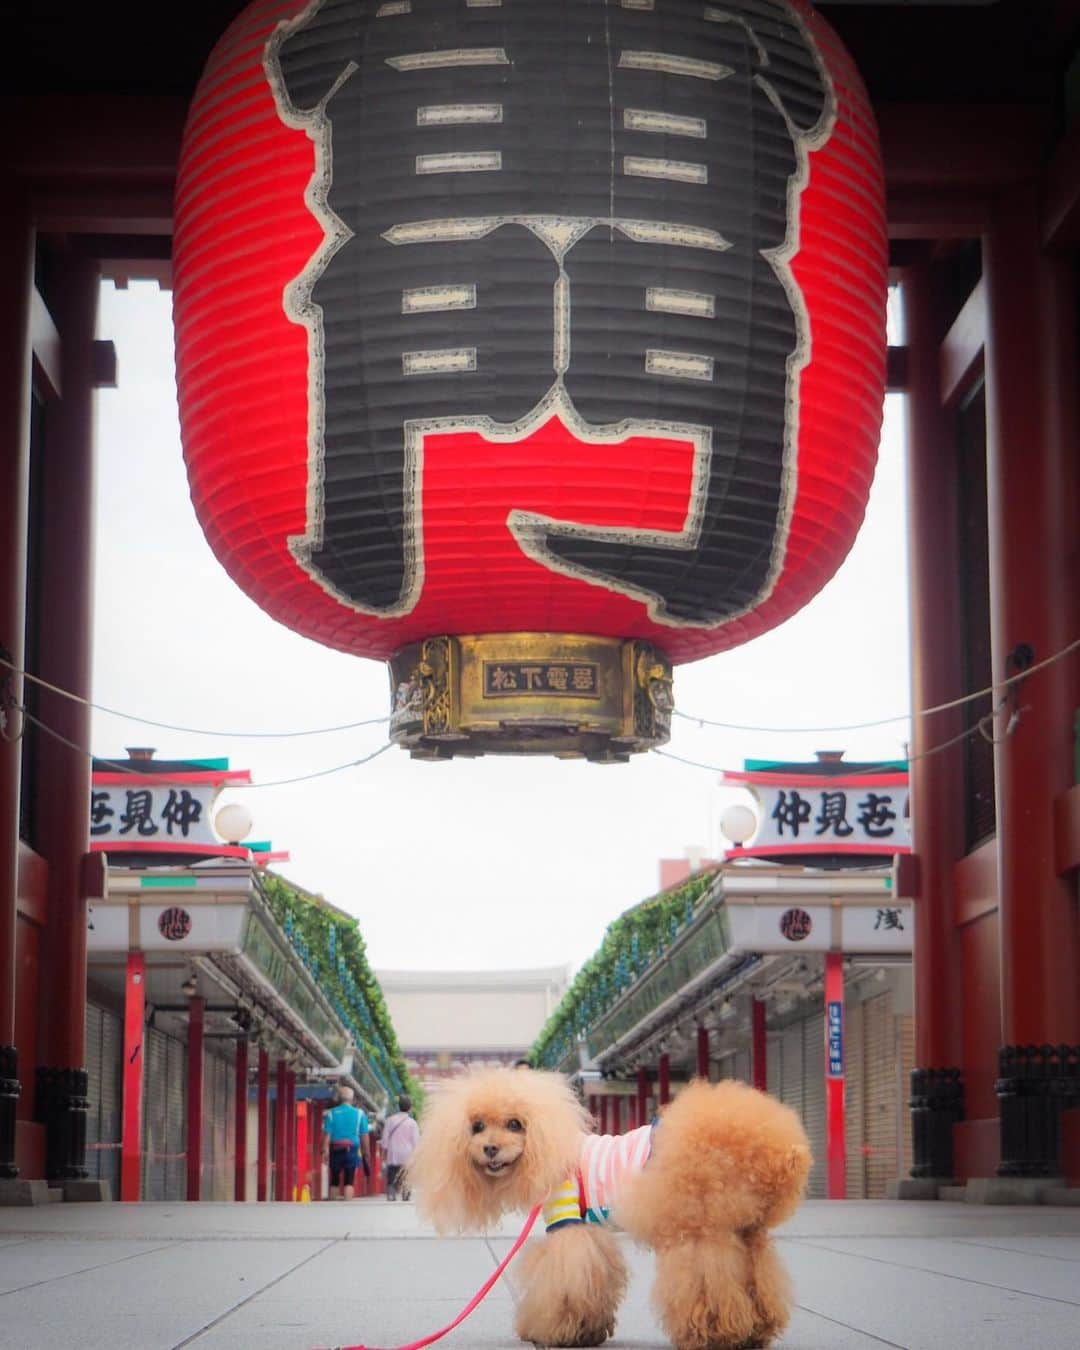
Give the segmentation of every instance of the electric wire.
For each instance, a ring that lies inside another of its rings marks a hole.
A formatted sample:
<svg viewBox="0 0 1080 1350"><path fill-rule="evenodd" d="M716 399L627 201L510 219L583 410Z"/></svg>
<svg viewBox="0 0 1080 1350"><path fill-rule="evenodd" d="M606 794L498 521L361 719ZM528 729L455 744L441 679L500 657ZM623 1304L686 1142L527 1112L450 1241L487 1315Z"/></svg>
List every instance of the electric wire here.
<svg viewBox="0 0 1080 1350"><path fill-rule="evenodd" d="M347 731L371 725L385 724L390 720L388 715L348 723L295 731L223 731L189 727L151 719L109 707L76 694L15 666L12 662L0 655L0 667L6 667L10 675L16 675L54 694L99 712L151 727L193 735L231 739L282 739L301 738Z"/></svg>
<svg viewBox="0 0 1080 1350"><path fill-rule="evenodd" d="M795 727L760 726L721 721L674 709L672 715L700 726L761 734L819 734L870 729L917 717L923 717L954 709L981 698L1005 690L1066 657L1080 647L1079 637L1055 653L1013 675L986 687L944 703L888 717L857 723ZM389 722L388 715L328 726L292 731L228 731L191 727L143 717L98 703L60 687L33 674L0 655L0 667L54 694L106 714L156 728L192 735L230 739L295 739L347 731Z"/></svg>
<svg viewBox="0 0 1080 1350"><path fill-rule="evenodd" d="M991 687L924 711L927 714L957 707L1000 689L1008 691L991 712L957 735L906 758L908 765L941 753L978 733L993 745L1012 735L1022 716L1032 705L1017 705L1015 686L1032 674L1062 659L1080 646L1079 638L1048 658ZM0 690L0 732L7 741L19 740L23 729L13 735L7 729L8 713L16 710L24 721L103 768L141 778L147 775L126 764L102 758L53 729L15 700L9 691ZM233 784L237 790L287 786L326 777L369 763L390 749L395 742L389 740L371 753L327 768L264 783ZM7 684L13 674L18 674L58 694L89 707L166 729L187 731L191 734L226 735L220 732L202 732L161 722L154 722L104 708L19 669L9 660L0 655L0 666L8 668ZM721 774L732 772L722 766L710 764L653 747L651 753L690 766ZM311 732L265 733L268 737L295 737L382 723L389 719L384 717ZM1011 704L1010 715L1003 737L996 737L986 729ZM853 729L881 725L897 719L885 719L877 723L854 724L849 727L786 729L786 733ZM686 719L733 730L756 730L732 724L713 723L679 714ZM881 772L880 765L852 770L851 777ZM784 732L779 728L755 728L761 732ZM256 737L263 733L236 733L243 737Z"/></svg>
<svg viewBox="0 0 1080 1350"><path fill-rule="evenodd" d="M989 714L956 736L917 754L907 756L905 761L908 765L941 753L979 733L983 733L983 723L997 715L1003 709L1000 705L993 714ZM693 767L704 769L721 774L732 772L723 766L713 765L690 759L653 746L650 753ZM887 770L880 764L857 769L846 769L843 777L850 778L879 774ZM1022 709L1013 714L1004 736L994 741L1003 740L1013 733L1019 719L1019 713L1027 709Z"/></svg>
<svg viewBox="0 0 1080 1350"><path fill-rule="evenodd" d="M808 734L871 729L911 718L924 717L950 710L1010 687L1062 659L1080 647L1079 637L1057 652L1013 675L984 688L944 703L876 720L850 724L803 727L776 727L750 726L704 718L675 709L674 715L702 726L765 734Z"/></svg>
<svg viewBox="0 0 1080 1350"><path fill-rule="evenodd" d="M387 741L374 751L362 757L327 768L296 776L263 783L248 783L230 782L229 791L241 791L286 786L325 777L369 763L393 747L393 741ZM134 779L144 779L149 775L134 769L129 765L97 757L90 751L50 727L20 705L16 705L23 718L47 735L87 758L98 767L130 775Z"/></svg>

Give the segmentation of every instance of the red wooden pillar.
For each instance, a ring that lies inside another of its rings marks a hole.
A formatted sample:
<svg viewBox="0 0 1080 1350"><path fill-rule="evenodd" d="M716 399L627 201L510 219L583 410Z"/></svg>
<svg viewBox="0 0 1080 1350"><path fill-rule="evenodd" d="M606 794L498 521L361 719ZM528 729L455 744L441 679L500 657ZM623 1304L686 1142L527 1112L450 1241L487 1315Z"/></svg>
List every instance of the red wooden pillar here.
<svg viewBox="0 0 1080 1350"><path fill-rule="evenodd" d="M751 1063L752 1085L763 1092L767 1091L767 1054L766 1005L763 999L751 998Z"/></svg>
<svg viewBox="0 0 1080 1350"><path fill-rule="evenodd" d="M940 351L943 334L940 285L929 262L904 272L904 304L909 356L908 435L909 550L912 705L917 710L953 701L966 687L962 647L954 636L962 631L959 563L942 566L942 559L958 559L959 509L955 414L942 405ZM959 1007L961 995L959 939L954 916L954 867L964 852L964 752L962 744L922 759L928 749L942 745L963 732L964 710L956 708L912 720L911 829L920 870L914 939L915 1061L921 1069L940 1069L961 1064Z"/></svg>
<svg viewBox="0 0 1080 1350"><path fill-rule="evenodd" d="M189 1023L188 1046L186 1159L187 1181L187 1201L198 1201L201 1196L203 1078L203 1049L205 1001L200 995L189 999Z"/></svg>
<svg viewBox="0 0 1080 1350"><path fill-rule="evenodd" d="M310 1133L312 1184L312 1200L319 1200L323 1199L322 1178L322 1167L321 1163L324 1105L320 1100L312 1103L314 1113Z"/></svg>
<svg viewBox="0 0 1080 1350"><path fill-rule="evenodd" d="M983 245L988 307L986 362L991 639L995 680L1021 672L1026 644L1030 663L1044 660L1075 639L1080 587L1075 556L1077 472L1075 286L1071 260L1042 254L1038 202L1033 187L1004 195ZM1071 729L1077 698L1076 655L1038 672L1008 695L1008 708L1019 715L1011 735L1004 715L996 721L995 767L1001 958L1002 1041L1005 1046L1077 1043L1080 1039L1080 929L1074 881L1055 871L1054 802L1073 782Z"/></svg>
<svg viewBox="0 0 1080 1350"><path fill-rule="evenodd" d="M241 1202L246 1200L248 1089L248 1041L246 1035L237 1038L235 1053L235 1071L234 1152L235 1162L234 1185L234 1200Z"/></svg>
<svg viewBox="0 0 1080 1350"><path fill-rule="evenodd" d="M663 1106L670 1101L670 1058L668 1052L660 1054L658 1073L658 1083L659 1105Z"/></svg>
<svg viewBox="0 0 1080 1350"><path fill-rule="evenodd" d="M637 1088L636 1092L637 1122L638 1127L648 1124L648 1111L649 1081L648 1072L644 1067L637 1069Z"/></svg>
<svg viewBox="0 0 1080 1350"><path fill-rule="evenodd" d="M295 1180L297 1145L297 1118L295 1093L296 1081L295 1072L290 1069L287 1073L287 1122L286 1145L286 1189L285 1200L290 1201L295 1198Z"/></svg>
<svg viewBox="0 0 1080 1350"><path fill-rule="evenodd" d="M710 1059L709 1050L709 1032L707 1027L699 1025L697 1029L696 1062L696 1072L698 1077L707 1082L709 1078Z"/></svg>
<svg viewBox="0 0 1080 1350"><path fill-rule="evenodd" d="M128 953L125 986L120 1190L120 1201L139 1201L141 1192L143 1072L144 1058L143 1050L145 1026L145 954L140 951Z"/></svg>
<svg viewBox="0 0 1080 1350"><path fill-rule="evenodd" d="M321 1200L321 1138L322 1116L321 1103L312 1099L309 1103L309 1158L308 1163L311 1180L311 1200Z"/></svg>
<svg viewBox="0 0 1080 1350"><path fill-rule="evenodd" d="M93 434L93 351L101 268L95 260L71 254L57 267L53 288L59 308L53 315L61 336L61 397L46 403L39 473L48 485L48 511L42 513L36 552L38 623L45 635L34 658L39 675L82 699L67 698L43 689L37 696L38 717L70 744L48 735L36 739L37 846L48 862L48 937L42 948L42 1004L45 1026L44 1073L52 1084L48 1113L54 1116L47 1170L55 1177L85 1178L85 1083L86 941L87 926L84 859L88 849L88 824L91 801L90 706L92 650L94 475Z"/></svg>
<svg viewBox="0 0 1080 1350"><path fill-rule="evenodd" d="M1075 279L1072 255L1052 256L1042 253L1039 197L1035 182L1001 197L983 248L987 306L987 483L990 573L991 649L995 681L1017 673L1058 653L1075 638L1080 614L1080 577L1076 554L1078 484ZM996 721L995 766L1001 998L1000 1126L1001 1156L998 1171L1004 1176L1051 1177L1061 1172L1062 1103L1070 1071L1055 1047L1080 1043L1080 920L1074 878L1058 873L1055 855L1055 803L1070 789L1074 777L1071 728L1080 693L1075 652L998 695L1007 705Z"/></svg>
<svg viewBox="0 0 1080 1350"><path fill-rule="evenodd" d="M28 508L31 368L31 305L33 290L34 232L24 195L15 191L0 216L0 298L2 357L0 361L0 647L17 668L24 667ZM22 741L0 738L0 1077L13 1083L0 1107L10 1148L14 1146L14 1117L17 1069L15 1040L17 908ZM22 678L0 667L0 688L21 703L24 690ZM13 1156L0 1156L0 1178L18 1175ZM24 1071L35 1062L29 1046L22 1046ZM19 729L17 715L9 724L9 736Z"/></svg>
<svg viewBox="0 0 1080 1350"><path fill-rule="evenodd" d="M384 1171L382 1162L381 1147L377 1140L369 1137L370 1160L371 1178L365 1193L373 1195L382 1193L384 1189Z"/></svg>
<svg viewBox="0 0 1080 1350"><path fill-rule="evenodd" d="M602 1094L599 1098L599 1131L601 1135L610 1134L609 1121L609 1100L608 1096Z"/></svg>
<svg viewBox="0 0 1080 1350"><path fill-rule="evenodd" d="M279 1059L276 1068L274 1175L274 1200L281 1201L286 1199L287 1123L287 1066L284 1059Z"/></svg>
<svg viewBox="0 0 1080 1350"><path fill-rule="evenodd" d="M305 1101L299 1101L296 1106L296 1152L297 1162L295 1182L295 1196L298 1201L302 1199L305 1186L310 1190L309 1104Z"/></svg>
<svg viewBox="0 0 1080 1350"><path fill-rule="evenodd" d="M826 1149L827 1171L826 1198L843 1199L846 1195L845 1108L844 1099L845 1078L843 1037L844 1027L844 993L843 956L841 952L827 952L825 958L826 1050Z"/></svg>
<svg viewBox="0 0 1080 1350"><path fill-rule="evenodd" d="M609 1132L614 1135L620 1135L624 1130L623 1122L622 1103L623 1099L619 1096L612 1096L611 1101L609 1128Z"/></svg>
<svg viewBox="0 0 1080 1350"><path fill-rule="evenodd" d="M266 1201L268 1197L269 1131L269 1055L265 1047L260 1046L258 1054L257 1087L257 1202Z"/></svg>

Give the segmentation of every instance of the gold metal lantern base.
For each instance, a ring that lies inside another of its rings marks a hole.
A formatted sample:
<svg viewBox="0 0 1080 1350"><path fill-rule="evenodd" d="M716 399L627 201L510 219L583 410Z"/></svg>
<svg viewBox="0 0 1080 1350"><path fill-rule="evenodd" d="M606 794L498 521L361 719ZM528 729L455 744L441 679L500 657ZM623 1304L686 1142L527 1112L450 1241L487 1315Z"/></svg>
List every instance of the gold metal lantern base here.
<svg viewBox="0 0 1080 1350"><path fill-rule="evenodd" d="M392 698L391 738L417 758L438 760L487 754L548 755L602 762L626 762L631 755L668 742L672 706L672 670L665 658L646 642L567 634L513 633L433 637L400 650L390 662Z"/></svg>

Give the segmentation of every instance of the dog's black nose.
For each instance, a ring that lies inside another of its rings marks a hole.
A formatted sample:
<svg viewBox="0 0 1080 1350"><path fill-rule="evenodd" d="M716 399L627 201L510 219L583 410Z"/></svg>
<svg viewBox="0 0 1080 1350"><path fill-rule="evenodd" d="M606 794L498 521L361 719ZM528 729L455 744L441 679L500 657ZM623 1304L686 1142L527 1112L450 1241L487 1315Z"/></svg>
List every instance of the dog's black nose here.
<svg viewBox="0 0 1080 1350"><path fill-rule="evenodd" d="M498 1153L499 1149L497 1145L488 1145L484 1146L484 1152L486 1157L490 1159L494 1159Z"/></svg>

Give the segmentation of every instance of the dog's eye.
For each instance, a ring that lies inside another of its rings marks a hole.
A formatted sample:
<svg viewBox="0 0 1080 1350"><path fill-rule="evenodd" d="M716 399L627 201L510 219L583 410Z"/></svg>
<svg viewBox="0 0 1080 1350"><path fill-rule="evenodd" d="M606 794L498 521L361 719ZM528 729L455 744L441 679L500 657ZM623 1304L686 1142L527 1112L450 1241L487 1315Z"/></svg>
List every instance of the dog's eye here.
<svg viewBox="0 0 1080 1350"><path fill-rule="evenodd" d="M472 1131L473 1135L481 1133L485 1130L485 1124L483 1120L474 1120L472 1123Z"/></svg>
<svg viewBox="0 0 1080 1350"><path fill-rule="evenodd" d="M522 1132L524 1128L522 1122L516 1118L511 1118L506 1123L506 1129L511 1132Z"/></svg>

